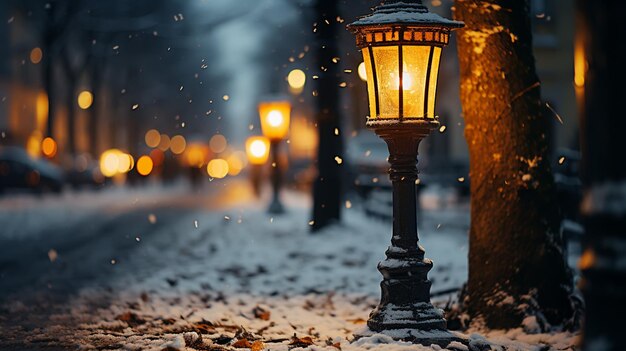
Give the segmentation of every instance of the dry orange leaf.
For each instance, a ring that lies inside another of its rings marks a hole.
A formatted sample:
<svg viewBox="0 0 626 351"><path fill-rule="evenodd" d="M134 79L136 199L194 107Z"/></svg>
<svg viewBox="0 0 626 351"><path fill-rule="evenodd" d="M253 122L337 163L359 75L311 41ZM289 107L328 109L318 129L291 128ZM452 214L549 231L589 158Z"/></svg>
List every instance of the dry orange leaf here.
<svg viewBox="0 0 626 351"><path fill-rule="evenodd" d="M236 341L232 346L236 348L252 348L252 344L246 339L244 338Z"/></svg>
<svg viewBox="0 0 626 351"><path fill-rule="evenodd" d="M311 337L307 336L301 338L295 337L295 333L290 344L288 344L293 346L300 347L306 347L314 344L314 343Z"/></svg>
<svg viewBox="0 0 626 351"><path fill-rule="evenodd" d="M366 322L367 321L361 318L356 318L354 319L348 319L347 321L352 323L355 324L365 324Z"/></svg>
<svg viewBox="0 0 626 351"><path fill-rule="evenodd" d="M254 342L253 342L251 346L251 351L260 351L264 349L265 347L264 343L262 341L258 340Z"/></svg>
<svg viewBox="0 0 626 351"><path fill-rule="evenodd" d="M257 306L252 311L256 319L257 318L262 320L266 320L266 321L270 319L270 312L261 307Z"/></svg>

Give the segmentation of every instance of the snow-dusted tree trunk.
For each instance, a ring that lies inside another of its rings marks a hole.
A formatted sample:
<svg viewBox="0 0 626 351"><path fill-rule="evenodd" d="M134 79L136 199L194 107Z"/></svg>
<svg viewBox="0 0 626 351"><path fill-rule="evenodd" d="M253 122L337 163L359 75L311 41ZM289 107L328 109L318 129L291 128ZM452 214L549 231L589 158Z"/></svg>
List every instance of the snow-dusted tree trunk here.
<svg viewBox="0 0 626 351"><path fill-rule="evenodd" d="M624 259L626 252L626 164L623 159L626 148L626 123L623 100L626 95L626 66L626 46L622 44L624 31L623 16L626 10L626 1L603 1L577 0L578 36L584 45L585 63L588 68L580 87L584 91L583 112L581 118L583 165L583 180L585 191L582 207L582 212L585 224L585 249L580 261L583 277L581 284L587 309L584 336L584 350L624 350L624 316L626 312L626 266Z"/></svg>
<svg viewBox="0 0 626 351"><path fill-rule="evenodd" d="M539 80L535 70L528 2L523 0L511 1L498 0L489 2L473 0L456 0L455 18L465 22L466 28L459 31L458 41L461 81L461 99L466 126L465 131L470 153L471 201L471 218L467 309L473 321L491 328L506 328L518 326L523 322L531 327L532 318L524 320L528 315L536 317L540 327L544 321L557 325L570 317L572 312L569 296L572 290L572 279L561 250L559 209L555 199L553 178L549 167L548 134L552 118L541 99Z"/></svg>

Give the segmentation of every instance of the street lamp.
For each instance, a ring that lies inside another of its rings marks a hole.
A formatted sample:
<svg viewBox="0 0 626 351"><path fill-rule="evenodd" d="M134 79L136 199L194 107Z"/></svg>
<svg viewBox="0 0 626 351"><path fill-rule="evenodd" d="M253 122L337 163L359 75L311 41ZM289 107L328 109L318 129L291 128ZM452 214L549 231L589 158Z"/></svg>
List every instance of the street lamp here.
<svg viewBox="0 0 626 351"><path fill-rule="evenodd" d="M258 105L260 117L261 127L264 135L270 140L272 157L273 161L272 168L272 175L273 197L271 204L268 210L269 213L276 214L284 213L284 208L279 199L279 193L282 181L279 159L279 147L280 143L286 136L289 130L291 106L289 101L282 99L262 102Z"/></svg>
<svg viewBox="0 0 626 351"><path fill-rule="evenodd" d="M428 11L420 0L387 1L375 8L373 13L349 25L348 29L356 35L357 46L361 49L365 63L370 111L367 126L386 142L389 150L390 176L393 186L393 236L384 261L379 263L378 268L382 275L380 305L371 313L367 324L371 330L378 331L397 329L409 329L423 331L446 331L446 322L441 311L430 303L430 282L427 276L433 265L431 260L424 257L424 250L419 243L417 232L417 203L416 192L418 147L422 139L438 127L439 123L434 111L438 72L442 48L449 42L451 29L462 27L463 23L446 19ZM445 344L456 338L453 333L419 333L413 337L414 342L430 345L432 343Z"/></svg>
<svg viewBox="0 0 626 351"><path fill-rule="evenodd" d="M270 143L269 139L263 136L251 136L246 141L246 152L248 160L251 165L250 177L254 192L258 198L260 194L261 166L267 162L269 155L270 147Z"/></svg>

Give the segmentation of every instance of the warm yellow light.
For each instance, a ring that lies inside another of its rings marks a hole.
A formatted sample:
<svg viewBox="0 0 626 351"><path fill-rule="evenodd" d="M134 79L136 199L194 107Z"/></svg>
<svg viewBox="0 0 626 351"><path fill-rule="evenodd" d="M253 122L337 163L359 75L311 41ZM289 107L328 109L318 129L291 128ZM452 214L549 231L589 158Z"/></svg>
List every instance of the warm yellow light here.
<svg viewBox="0 0 626 351"><path fill-rule="evenodd" d="M36 103L36 108L37 128L40 130L44 130L48 117L48 97L45 92L41 92L37 94Z"/></svg>
<svg viewBox="0 0 626 351"><path fill-rule="evenodd" d="M263 134L271 140L281 140L287 135L289 128L290 120L291 104L287 101L273 101L269 102L264 102L259 104L259 112Z"/></svg>
<svg viewBox="0 0 626 351"><path fill-rule="evenodd" d="M240 153L235 152L230 155L227 159L228 167L229 167L228 174L232 176L235 176L239 174L244 167L245 155L242 159Z"/></svg>
<svg viewBox="0 0 626 351"><path fill-rule="evenodd" d="M222 135L221 134L217 134L212 137L211 138L209 142L209 146L212 152L217 153L221 153L225 151L228 145L227 139Z"/></svg>
<svg viewBox="0 0 626 351"><path fill-rule="evenodd" d="M117 172L120 173L126 173L133 169L134 165L134 158L129 154L123 152L119 152L117 155L118 159L118 165Z"/></svg>
<svg viewBox="0 0 626 351"><path fill-rule="evenodd" d="M27 140L26 149L27 153L31 156L35 158L39 157L41 153L41 144L42 136L41 132L37 131L34 131L29 137Z"/></svg>
<svg viewBox="0 0 626 351"><path fill-rule="evenodd" d="M198 168L202 167L206 162L209 152L206 146L201 144L190 144L186 149L184 157L188 166Z"/></svg>
<svg viewBox="0 0 626 351"><path fill-rule="evenodd" d="M358 74L361 80L366 81L367 81L367 74L366 69L365 62L361 62L358 67Z"/></svg>
<svg viewBox="0 0 626 351"><path fill-rule="evenodd" d="M152 160L149 156L143 155L138 159L136 167L138 173L143 176L147 176L152 172L153 168L154 165Z"/></svg>
<svg viewBox="0 0 626 351"><path fill-rule="evenodd" d="M158 149L164 152L168 150L169 149L171 140L170 140L169 136L165 134L161 134L160 137L160 141L158 145Z"/></svg>
<svg viewBox="0 0 626 351"><path fill-rule="evenodd" d="M207 172L211 178L223 178L228 174L229 170L229 166L227 161L223 159L214 159L209 162L209 163L207 167Z"/></svg>
<svg viewBox="0 0 626 351"><path fill-rule="evenodd" d="M151 148L155 148L160 144L161 140L161 135L158 130L154 129L150 129L152 130L147 131L144 138L146 145Z"/></svg>
<svg viewBox="0 0 626 351"><path fill-rule="evenodd" d="M280 111L276 110L271 110L273 111L270 111L267 117L267 121L270 126L274 127L278 127L282 124L284 119Z"/></svg>
<svg viewBox="0 0 626 351"><path fill-rule="evenodd" d="M178 155L183 153L185 151L186 145L186 139L181 135L176 135L171 139L170 144L170 149L173 153Z"/></svg>
<svg viewBox="0 0 626 351"><path fill-rule="evenodd" d="M585 84L585 76L587 69L587 63L585 55L584 44L580 38L576 38L574 46L574 83L577 88L582 88Z"/></svg>
<svg viewBox="0 0 626 351"><path fill-rule="evenodd" d="M44 155L49 158L53 158L56 155L58 146L57 145L56 141L52 138L51 137L47 137L42 141L41 146L41 148Z"/></svg>
<svg viewBox="0 0 626 351"><path fill-rule="evenodd" d="M435 102L438 72L441 52L441 48L424 45L403 45L402 50L402 56L400 57L397 46L380 46L374 47L370 50L362 50L364 58L367 79L371 118L409 119L435 118ZM374 70L375 66L376 80L373 76ZM398 68L402 66L402 73Z"/></svg>
<svg viewBox="0 0 626 351"><path fill-rule="evenodd" d="M266 163L269 156L270 142L268 138L261 136L250 136L246 141L246 152L249 162L252 164L258 165Z"/></svg>
<svg viewBox="0 0 626 351"><path fill-rule="evenodd" d="M289 73L287 78L289 86L293 89L297 91L301 91L303 88L306 82L306 75L302 70L298 69L294 69Z"/></svg>
<svg viewBox="0 0 626 351"><path fill-rule="evenodd" d="M36 47L32 49L30 53L30 60L33 64L37 64L40 63L43 57L43 52L40 47Z"/></svg>
<svg viewBox="0 0 626 351"><path fill-rule="evenodd" d="M90 108L93 102L93 94L89 91L84 91L80 92L77 99L79 107L84 110Z"/></svg>
<svg viewBox="0 0 626 351"><path fill-rule="evenodd" d="M100 170L102 174L106 177L113 177L118 171L120 160L119 155L121 151L117 149L111 149L102 153L100 160Z"/></svg>

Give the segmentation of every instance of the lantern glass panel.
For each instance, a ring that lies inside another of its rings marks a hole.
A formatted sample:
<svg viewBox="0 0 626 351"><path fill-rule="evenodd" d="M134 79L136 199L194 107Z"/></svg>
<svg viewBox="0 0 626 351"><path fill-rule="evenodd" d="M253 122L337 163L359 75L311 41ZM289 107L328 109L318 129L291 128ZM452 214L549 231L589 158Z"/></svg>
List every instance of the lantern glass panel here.
<svg viewBox="0 0 626 351"><path fill-rule="evenodd" d="M376 118L376 100L374 84L371 56L368 49L366 48L362 50L365 66L367 82L368 95L370 115L370 118Z"/></svg>
<svg viewBox="0 0 626 351"><path fill-rule="evenodd" d="M425 108L425 90L428 71L428 66L431 46L403 46L403 106L403 114L405 118L415 118L426 117Z"/></svg>
<svg viewBox="0 0 626 351"><path fill-rule="evenodd" d="M379 47L373 47L374 64L378 86L379 101L379 118L399 118L399 77L398 46L381 46Z"/></svg>
<svg viewBox="0 0 626 351"><path fill-rule="evenodd" d="M435 104L436 94L438 75L441 53L442 49L439 47L434 47L430 75L428 91L428 105L427 110L425 115L430 118L435 118Z"/></svg>

